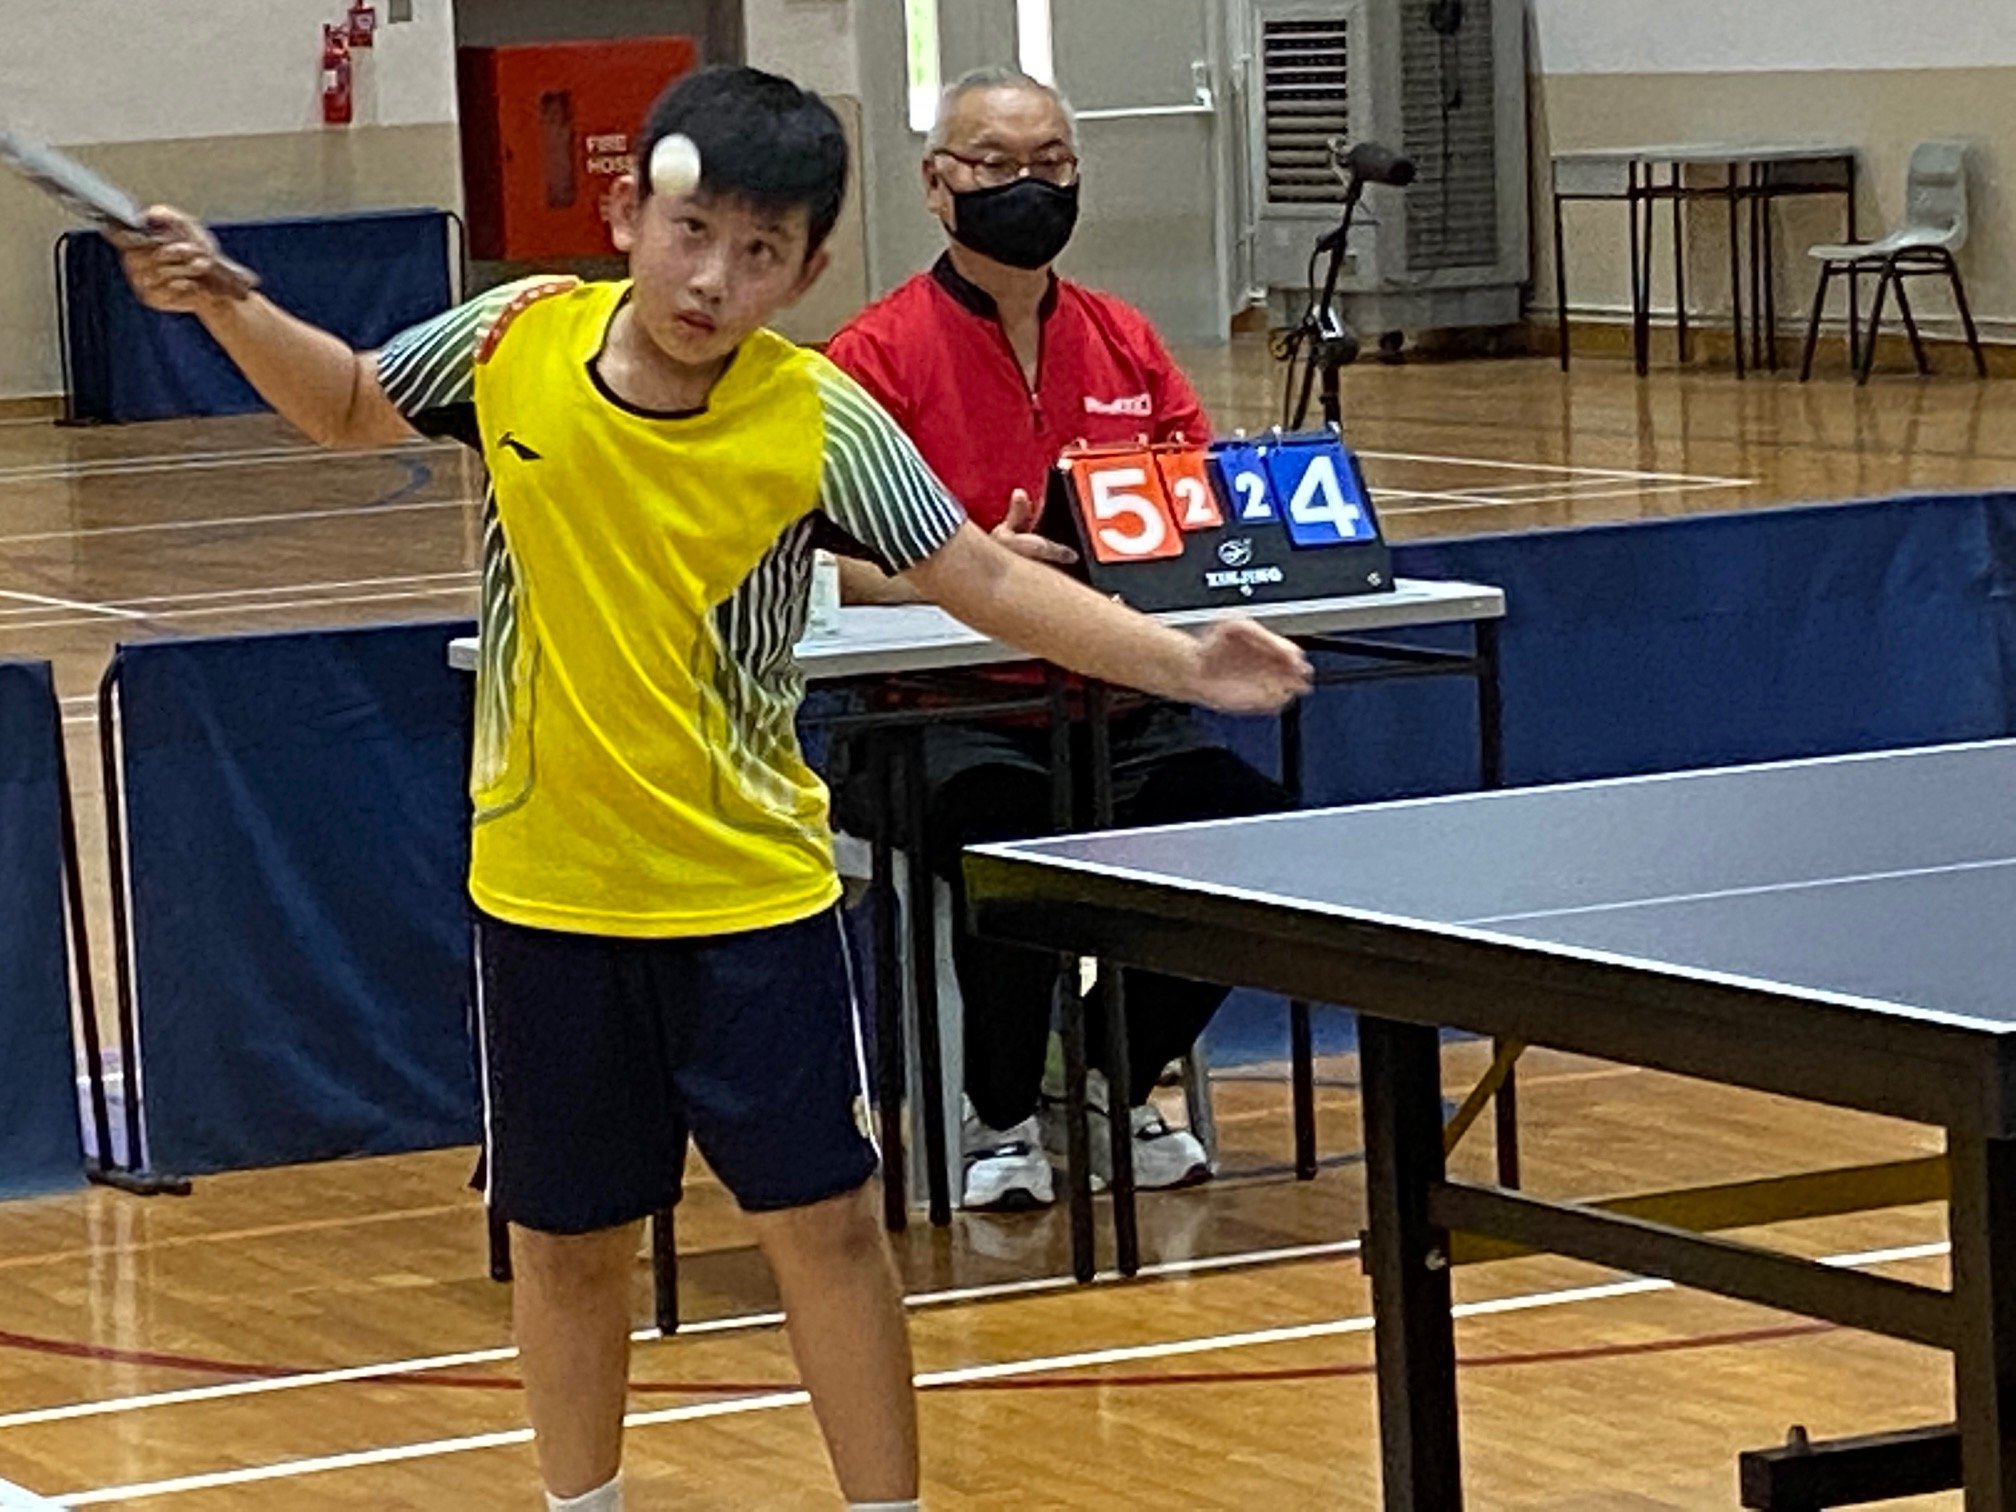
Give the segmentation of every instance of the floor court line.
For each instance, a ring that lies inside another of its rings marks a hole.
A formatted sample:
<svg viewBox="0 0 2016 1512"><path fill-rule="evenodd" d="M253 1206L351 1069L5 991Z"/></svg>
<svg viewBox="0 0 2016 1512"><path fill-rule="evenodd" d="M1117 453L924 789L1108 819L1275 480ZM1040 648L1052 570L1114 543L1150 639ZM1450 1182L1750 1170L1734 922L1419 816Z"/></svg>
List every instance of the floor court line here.
<svg viewBox="0 0 2016 1512"><path fill-rule="evenodd" d="M1746 485L1716 481L1680 482L1649 480L1634 486L1620 487L1617 478L1586 478L1550 479L1545 484L1500 486L1493 485L1437 491L1373 488L1375 498L1403 498L1455 503L1483 503L1505 505L1543 505L1557 501L1679 493L1705 493Z"/></svg>
<svg viewBox="0 0 2016 1512"><path fill-rule="evenodd" d="M1554 464L1443 455L1364 450L1357 453L1361 460L1365 459L1553 473L1569 476L1604 477L1620 481L1638 480L1645 481L1737 484L1752 485L1758 480L1627 469L1609 469L1571 464Z"/></svg>
<svg viewBox="0 0 2016 1512"><path fill-rule="evenodd" d="M919 1390L1151 1360L1166 1359L1370 1333L1375 1320L1368 1314L1323 1322L979 1364L917 1374ZM530 1429L517 1429L72 1492L55 1498L58 1506L77 1507L308 1476L325 1472L465 1453L530 1443ZM1485 1317L1675 1290L1674 1283L1654 1278L1635 1279L1459 1304L1451 1310L1458 1319ZM804 1406L810 1400L804 1391L778 1391L749 1397L626 1414L625 1428L633 1429ZM1941 1242L1825 1257L1823 1264L1857 1268L1939 1256L1950 1249Z"/></svg>
<svg viewBox="0 0 2016 1512"><path fill-rule="evenodd" d="M123 597L110 600L99 606L109 611L130 610L139 615L155 610L158 606L192 604L232 600L255 600L277 594L304 595L371 587L400 587L433 582L454 581L472 585L481 575L475 568L450 571L195 592L188 593ZM5 628L9 616L22 617L38 612L35 607L24 607L15 609L0 609L0 628Z"/></svg>
<svg viewBox="0 0 2016 1512"><path fill-rule="evenodd" d="M410 1377L467 1366L503 1363L517 1357L515 1347L496 1347L225 1383L0 1414L0 1431L92 1417L111 1416L163 1407L394 1377ZM1139 1277L1156 1280L1341 1257L1358 1252L1359 1244L1354 1240L1278 1248L1142 1266ZM1070 1276L1049 1276L997 1284L920 1293L905 1298L911 1310L926 1311L963 1303L992 1301L1075 1288L1078 1284ZM768 1312L693 1322L681 1328L678 1338L770 1329L783 1323L783 1313ZM634 1343L652 1343L666 1338L654 1327L633 1332ZM1111 1271L1099 1273L1094 1284L1109 1285L1123 1280Z"/></svg>
<svg viewBox="0 0 2016 1512"><path fill-rule="evenodd" d="M1524 507L1542 507L1555 504L1579 504L1613 498L1636 498L1747 487L1752 485L1736 480L1676 484L1661 484L1657 486L1583 492L1570 491L1551 496L1543 495L1525 497L1514 501L1480 498L1463 502L1433 503L1416 506L1401 506L1396 512L1411 514L1428 514L1517 505Z"/></svg>
<svg viewBox="0 0 2016 1512"><path fill-rule="evenodd" d="M360 516L466 508L480 502L472 496L451 499L343 506L316 510L299 510L260 514L142 522L128 524L21 533L0 536L0 546L50 543L102 537L285 524Z"/></svg>
<svg viewBox="0 0 2016 1512"><path fill-rule="evenodd" d="M254 615L307 611L337 607L472 595L477 585L473 576L468 581L429 589L357 595L349 595L268 602L249 602L181 609L163 609L150 614L130 613L119 615L119 619L164 622L233 614ZM55 629L63 629L101 622L92 616L32 621L0 622L0 635Z"/></svg>
<svg viewBox="0 0 2016 1512"><path fill-rule="evenodd" d="M460 449L454 442L421 441L389 447L337 452L310 444L183 453L140 454L135 456L74 459L0 467L0 485L88 478L286 464L303 460L362 459L441 453Z"/></svg>
<svg viewBox="0 0 2016 1512"><path fill-rule="evenodd" d="M102 604L15 590L0 589L0 599L16 600L26 607L15 610L0 610L0 616L10 613L24 614L59 609L77 611L85 616L84 623L97 618L140 619L146 616L135 611L125 610Z"/></svg>

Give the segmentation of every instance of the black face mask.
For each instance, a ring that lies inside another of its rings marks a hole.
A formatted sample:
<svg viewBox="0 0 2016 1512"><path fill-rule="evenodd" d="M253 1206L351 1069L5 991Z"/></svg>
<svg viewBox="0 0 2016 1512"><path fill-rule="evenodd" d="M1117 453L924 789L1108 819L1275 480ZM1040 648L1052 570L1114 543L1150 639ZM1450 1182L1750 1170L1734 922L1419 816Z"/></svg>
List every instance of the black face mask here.
<svg viewBox="0 0 2016 1512"><path fill-rule="evenodd" d="M1043 269L1060 255L1072 237L1079 211L1079 184L1064 189L1031 176L997 187L954 193L954 238L969 249L1009 266L1027 270Z"/></svg>

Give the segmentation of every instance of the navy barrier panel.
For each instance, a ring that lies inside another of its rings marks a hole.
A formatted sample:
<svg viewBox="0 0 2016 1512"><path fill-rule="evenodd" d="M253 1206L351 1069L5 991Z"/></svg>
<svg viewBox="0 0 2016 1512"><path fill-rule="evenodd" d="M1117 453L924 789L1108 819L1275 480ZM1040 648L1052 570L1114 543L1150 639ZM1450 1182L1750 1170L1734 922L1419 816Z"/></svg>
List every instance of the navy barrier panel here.
<svg viewBox="0 0 2016 1512"><path fill-rule="evenodd" d="M81 1183L83 1163L72 1039L57 758L61 727L50 667L46 662L0 662L0 1197L31 1195Z"/></svg>
<svg viewBox="0 0 2016 1512"><path fill-rule="evenodd" d="M119 651L138 1012L149 1154L154 1169L186 1174L473 1142L480 1128L467 1011L466 819L463 775L469 680L446 666L447 641L470 627L455 624L136 644Z"/></svg>
<svg viewBox="0 0 2016 1512"><path fill-rule="evenodd" d="M442 312L452 302L450 216L441 210L405 210L266 220L215 227L222 248L261 275L264 291L287 310L362 350L372 349L403 328ZM72 419L123 421L250 412L264 407L252 387L195 320L148 311L133 297L111 245L95 233L74 233L64 239L61 266Z"/></svg>
<svg viewBox="0 0 2016 1512"><path fill-rule="evenodd" d="M2016 707L2016 494L1927 497L1737 513L1523 534L1427 541L1398 548L1395 572L1408 577L1469 580L1501 586L1508 596L1503 658L1507 782L1529 784L2008 735ZM1305 712L1309 803L1336 804L1463 790L1477 785L1474 694L1453 680L1321 689ZM1241 752L1272 765L1271 721L1228 721L1224 729ZM1467 644L1467 633L1436 632L1414 638L1451 648Z"/></svg>

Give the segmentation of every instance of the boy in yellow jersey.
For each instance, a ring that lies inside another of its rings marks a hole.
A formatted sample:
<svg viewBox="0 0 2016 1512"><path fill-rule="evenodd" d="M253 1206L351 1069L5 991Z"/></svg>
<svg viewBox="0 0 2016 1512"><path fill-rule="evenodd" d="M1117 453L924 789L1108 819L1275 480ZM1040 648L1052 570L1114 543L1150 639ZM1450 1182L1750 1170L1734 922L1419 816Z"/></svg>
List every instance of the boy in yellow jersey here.
<svg viewBox="0 0 2016 1512"><path fill-rule="evenodd" d="M548 1506L586 1512L619 1509L630 1268L644 1217L677 1200L689 1135L748 1215L783 1296L791 1341L843 1492L855 1508L914 1508L918 1474L911 1368L901 1293L867 1186L876 1157L852 1117L862 1079L823 787L799 755L792 720L803 686L791 653L804 625L815 541L866 555L977 629L1079 672L1231 712L1272 711L1308 686L1299 650L1246 621L1193 637L1160 626L1004 549L970 525L892 421L831 363L762 329L820 276L846 182L846 147L831 109L782 78L735 68L701 73L666 91L645 123L637 172L616 184L612 220L632 276L614 284L539 279L493 292L362 355L257 297L234 303L205 282L216 247L202 227L173 211L153 212L160 241L127 251L128 276L150 306L195 314L278 411L325 445L382 446L425 432L478 446L488 469L471 892L478 907L487 1199L512 1226L515 1325ZM648 166L664 141L702 176L653 194Z"/></svg>

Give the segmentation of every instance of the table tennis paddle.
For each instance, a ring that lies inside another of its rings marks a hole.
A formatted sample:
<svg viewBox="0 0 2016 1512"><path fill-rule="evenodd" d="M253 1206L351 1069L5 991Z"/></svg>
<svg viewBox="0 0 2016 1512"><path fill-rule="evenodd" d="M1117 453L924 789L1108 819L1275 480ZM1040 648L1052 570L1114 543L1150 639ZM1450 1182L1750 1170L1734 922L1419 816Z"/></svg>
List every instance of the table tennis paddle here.
<svg viewBox="0 0 2016 1512"><path fill-rule="evenodd" d="M66 154L0 126L0 162L54 198L70 212L107 235L117 245L133 239L158 240L160 232L148 222L144 211L132 197ZM207 280L217 292L242 300L260 285L257 274L219 252L212 252L213 269Z"/></svg>

